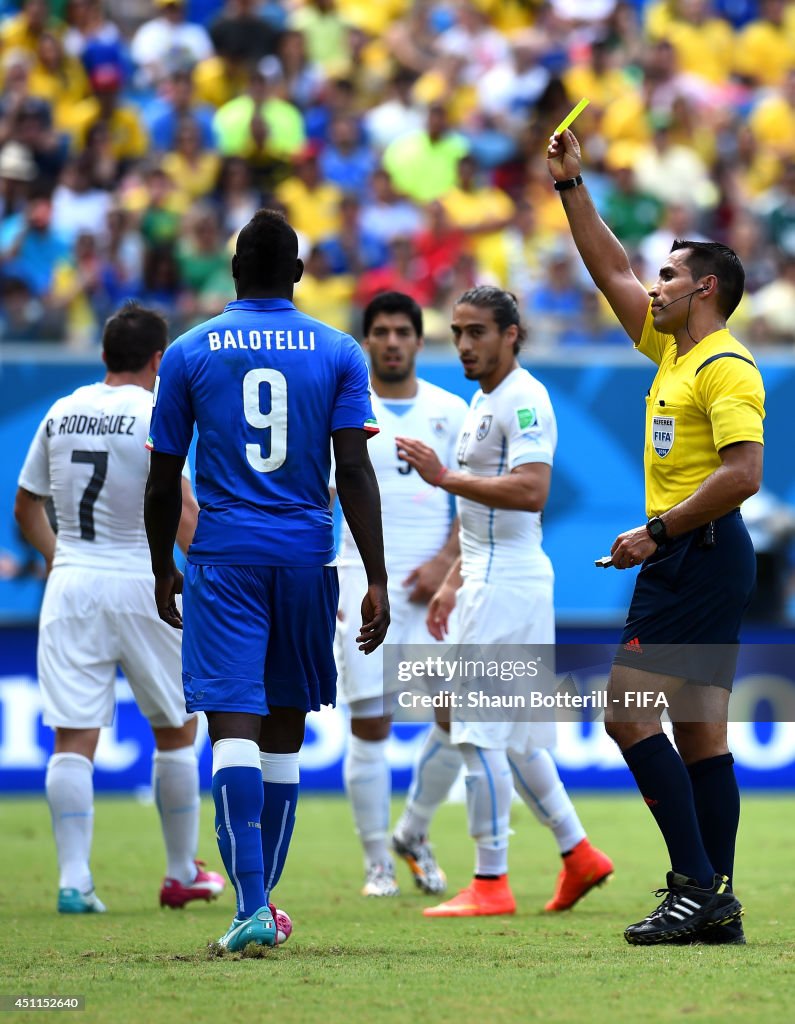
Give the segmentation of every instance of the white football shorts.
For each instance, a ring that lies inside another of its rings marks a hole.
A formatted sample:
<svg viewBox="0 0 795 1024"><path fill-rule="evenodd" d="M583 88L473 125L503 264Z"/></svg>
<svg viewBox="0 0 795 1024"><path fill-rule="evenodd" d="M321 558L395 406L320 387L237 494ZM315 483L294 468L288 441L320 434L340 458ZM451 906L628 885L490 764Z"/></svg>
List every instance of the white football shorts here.
<svg viewBox="0 0 795 1024"><path fill-rule="evenodd" d="M555 578L550 574L527 579L521 584L466 581L457 594L458 628L458 643L462 645L478 645L482 650L482 656L488 658L490 645L553 645L555 641L555 626L553 596ZM469 743L482 748L523 751L531 747L554 747L556 733L554 721L535 721L513 720L514 711L505 710L505 721L477 721L478 709L466 708L466 721L459 720L454 710L451 725L451 739L454 744ZM474 683L476 689L488 692L489 680ZM517 712L517 718L528 718L529 711ZM487 716L493 719L493 711Z"/></svg>
<svg viewBox="0 0 795 1024"><path fill-rule="evenodd" d="M80 729L110 726L114 718L117 666L121 667L135 697L138 707L153 727L180 727L193 716L186 713L182 684L181 633L158 618L155 606L152 576L119 575L69 567L56 568L48 579L40 616L37 658L39 679L43 700L43 721L47 726Z"/></svg>
<svg viewBox="0 0 795 1024"><path fill-rule="evenodd" d="M367 589L366 574L355 567L340 568L340 594L339 609L343 616L342 622L338 617L334 647L338 676L338 693L340 700L348 704L365 700L372 700L372 715L390 714L394 709L391 699L383 711L376 711L376 698L384 697L383 668L383 645L370 655L365 656L357 647L356 640L361 624L361 603ZM426 624L427 606L407 600L410 588L403 588L399 584L389 587L390 621L385 643L405 645L433 645L437 643L428 631ZM454 643L455 617L451 617L450 627L451 635L445 639L444 644ZM394 695L401 689L402 685L396 682L391 691Z"/></svg>

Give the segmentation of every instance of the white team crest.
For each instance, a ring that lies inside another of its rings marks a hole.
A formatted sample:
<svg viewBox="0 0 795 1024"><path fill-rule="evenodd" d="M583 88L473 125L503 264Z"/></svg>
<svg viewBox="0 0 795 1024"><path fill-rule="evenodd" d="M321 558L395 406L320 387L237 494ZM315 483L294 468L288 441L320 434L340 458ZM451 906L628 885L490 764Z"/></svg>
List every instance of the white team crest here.
<svg viewBox="0 0 795 1024"><path fill-rule="evenodd" d="M448 431L448 420L445 416L440 418L430 418L429 423L433 434L438 437L444 436Z"/></svg>
<svg viewBox="0 0 795 1024"><path fill-rule="evenodd" d="M493 417L492 415L484 415L478 425L476 433L476 439L479 441L485 439L490 429Z"/></svg>
<svg viewBox="0 0 795 1024"><path fill-rule="evenodd" d="M671 450L674 442L675 428L675 421L673 417L663 416L654 416L652 422L652 438L653 446L657 454L661 458L665 458Z"/></svg>

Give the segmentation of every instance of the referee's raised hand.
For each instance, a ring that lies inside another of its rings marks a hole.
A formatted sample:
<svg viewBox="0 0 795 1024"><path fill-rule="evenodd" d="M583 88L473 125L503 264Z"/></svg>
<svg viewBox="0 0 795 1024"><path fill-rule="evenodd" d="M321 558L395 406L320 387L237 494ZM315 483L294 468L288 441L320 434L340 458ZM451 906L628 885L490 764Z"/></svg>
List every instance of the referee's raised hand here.
<svg viewBox="0 0 795 1024"><path fill-rule="evenodd" d="M547 165L552 178L557 181L562 181L575 178L581 174L581 153L579 143L573 132L567 129L563 133L551 135L547 153Z"/></svg>

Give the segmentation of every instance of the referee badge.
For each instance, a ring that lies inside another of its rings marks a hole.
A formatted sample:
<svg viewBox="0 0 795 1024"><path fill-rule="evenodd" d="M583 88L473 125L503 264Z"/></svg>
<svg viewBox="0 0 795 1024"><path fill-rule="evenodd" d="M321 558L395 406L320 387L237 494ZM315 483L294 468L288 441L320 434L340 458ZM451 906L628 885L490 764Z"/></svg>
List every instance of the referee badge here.
<svg viewBox="0 0 795 1024"><path fill-rule="evenodd" d="M492 415L484 415L481 420L477 428L476 435L476 440L481 441L486 437L490 429L493 417Z"/></svg>
<svg viewBox="0 0 795 1024"><path fill-rule="evenodd" d="M665 416L654 416L652 420L652 438L653 446L657 454L661 458L665 458L671 450L674 442L675 428L675 421L673 417Z"/></svg>

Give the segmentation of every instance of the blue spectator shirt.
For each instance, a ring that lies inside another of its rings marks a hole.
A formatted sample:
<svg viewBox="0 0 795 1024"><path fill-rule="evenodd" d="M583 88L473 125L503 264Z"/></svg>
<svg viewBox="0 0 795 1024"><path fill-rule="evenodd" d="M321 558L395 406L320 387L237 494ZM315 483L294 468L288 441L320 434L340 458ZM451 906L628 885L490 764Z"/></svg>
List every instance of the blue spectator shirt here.
<svg viewBox="0 0 795 1024"><path fill-rule="evenodd" d="M67 240L58 232L51 228L41 231L28 228L24 214L20 213L7 218L0 227L0 251L5 252L11 248L24 231L24 237L18 252L11 258L6 259L2 268L3 276L20 278L36 296L44 296L50 288L54 271L57 264L69 255L70 247Z"/></svg>
<svg viewBox="0 0 795 1024"><path fill-rule="evenodd" d="M168 152L173 150L180 118L171 102L159 97L143 108L145 124L153 147L157 151ZM199 105L192 108L189 115L199 127L202 149L216 150L216 141L213 129L214 109L206 105Z"/></svg>

